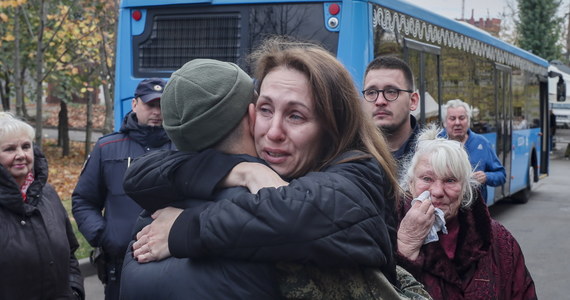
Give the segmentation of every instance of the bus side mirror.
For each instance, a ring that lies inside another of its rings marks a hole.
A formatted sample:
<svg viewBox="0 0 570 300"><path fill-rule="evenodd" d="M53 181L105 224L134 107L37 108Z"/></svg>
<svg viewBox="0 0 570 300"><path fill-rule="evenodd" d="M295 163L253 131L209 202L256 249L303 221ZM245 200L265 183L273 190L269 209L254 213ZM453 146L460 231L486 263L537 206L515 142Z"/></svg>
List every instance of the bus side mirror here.
<svg viewBox="0 0 570 300"><path fill-rule="evenodd" d="M566 99L566 86L565 82L562 78L562 76L559 76L559 79L557 83L557 101L560 102L564 102Z"/></svg>

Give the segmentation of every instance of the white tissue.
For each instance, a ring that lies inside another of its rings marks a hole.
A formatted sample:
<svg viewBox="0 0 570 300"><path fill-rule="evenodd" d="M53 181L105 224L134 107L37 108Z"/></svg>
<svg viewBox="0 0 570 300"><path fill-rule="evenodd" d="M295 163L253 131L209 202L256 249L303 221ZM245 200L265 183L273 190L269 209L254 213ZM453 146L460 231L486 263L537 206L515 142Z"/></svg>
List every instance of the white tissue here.
<svg viewBox="0 0 570 300"><path fill-rule="evenodd" d="M424 241L424 245L425 244L439 240L437 232L441 230L444 235L448 233L445 223L444 214L442 210L438 208L435 208L435 217L436 215L435 221ZM423 201L430 198L430 192L426 190L417 197L411 201L412 206L416 201L424 202Z"/></svg>

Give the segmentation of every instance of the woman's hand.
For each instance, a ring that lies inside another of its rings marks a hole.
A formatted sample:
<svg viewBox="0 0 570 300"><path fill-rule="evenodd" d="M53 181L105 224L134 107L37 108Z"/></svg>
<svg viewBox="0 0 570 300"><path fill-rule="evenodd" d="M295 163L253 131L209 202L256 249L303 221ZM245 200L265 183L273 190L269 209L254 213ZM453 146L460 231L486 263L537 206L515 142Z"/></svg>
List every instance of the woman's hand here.
<svg viewBox="0 0 570 300"><path fill-rule="evenodd" d="M431 200L426 200L422 202L419 201L414 203L401 222L397 234L398 252L407 258L412 261L416 260L419 255L420 250L426 237L435 221L435 208L432 204Z"/></svg>
<svg viewBox="0 0 570 300"><path fill-rule="evenodd" d="M259 163L243 162L236 165L221 183L221 187L224 188L239 186L247 187L251 193L256 194L261 188L268 187L274 187L287 186L288 182L284 181L276 172L267 166Z"/></svg>
<svg viewBox="0 0 570 300"><path fill-rule="evenodd" d="M168 246L168 239L170 231L177 217L181 214L183 210L171 207L167 207L159 210L152 214L153 222L145 227L136 235L137 241L133 245L133 255L139 263L143 263L161 260L171 256Z"/></svg>

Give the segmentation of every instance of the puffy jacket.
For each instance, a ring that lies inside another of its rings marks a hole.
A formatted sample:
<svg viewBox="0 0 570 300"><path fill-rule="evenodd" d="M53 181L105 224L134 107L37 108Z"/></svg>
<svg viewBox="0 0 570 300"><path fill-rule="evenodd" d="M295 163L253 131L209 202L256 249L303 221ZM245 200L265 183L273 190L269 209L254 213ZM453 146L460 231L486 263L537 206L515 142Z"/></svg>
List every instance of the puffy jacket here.
<svg viewBox="0 0 570 300"><path fill-rule="evenodd" d="M323 266L356 266L363 265L379 267L391 282L395 282L395 263L392 246L395 242L395 220L394 199L385 198L393 193L383 171L375 160L358 152L347 152L331 165L320 172L313 172L292 181L287 187L261 189L257 194L246 193L233 195L228 199L213 202L198 209L186 209L175 222L169 237L169 248L173 256L197 258L219 257L264 262L282 261ZM209 149L197 155L188 154L188 160L174 164L165 163L159 158L165 154L154 153L137 161L129 170L124 184L126 192L142 206L151 202L154 194L162 194L164 199L179 193L185 195L206 195L208 189L215 186L227 173L218 174L219 181L209 177L206 184L201 183L207 176L196 177L195 174L215 173L215 166L224 166L229 170L240 161ZM159 174L146 177L153 170ZM151 166L164 165L161 169Z"/></svg>
<svg viewBox="0 0 570 300"><path fill-rule="evenodd" d="M78 266L78 262L74 254L79 245L73 232L70 221L59 197L53 187L47 184L48 170L47 161L39 149L34 148L34 180L27 190L27 203L24 202L18 185L12 176L6 169L0 166L0 282L0 299L10 300L15 299L39 300L68 299L77 299L73 296L72 289L84 296L83 280Z"/></svg>
<svg viewBox="0 0 570 300"><path fill-rule="evenodd" d="M191 299L278 299L279 295L275 270L272 265L259 263L219 258L215 259L201 259L179 258L172 257L156 262L140 264L133 259L131 246L129 247L125 256L121 277L121 299L153 300L158 299L180 300ZM215 199L224 199L240 193L247 193L246 188L237 187L224 190L216 194ZM176 207L184 208L205 206L210 201L196 200L191 200L174 203ZM134 229L134 234L151 222L150 214L143 212Z"/></svg>
<svg viewBox="0 0 570 300"><path fill-rule="evenodd" d="M535 286L530 274L525 265L523 254L518 243L508 230L496 221L491 219L487 208L480 197L468 210L461 209L458 216L459 226L458 240L454 260L449 258L439 241L430 243L422 246L419 257L414 261L408 260L404 257L399 257L399 264L405 268L421 282L434 299L472 300L521 300L536 299ZM410 208L411 199L408 198L400 212L401 219Z"/></svg>
<svg viewBox="0 0 570 300"><path fill-rule="evenodd" d="M131 112L125 117L120 131L100 138L94 147L84 167L72 196L72 211L81 232L93 247L103 247L106 254L113 258L122 258L131 239L132 228L142 208L126 195L123 190L122 184L125 171L133 159L150 151L161 149L174 149L163 128L139 125L135 114Z"/></svg>

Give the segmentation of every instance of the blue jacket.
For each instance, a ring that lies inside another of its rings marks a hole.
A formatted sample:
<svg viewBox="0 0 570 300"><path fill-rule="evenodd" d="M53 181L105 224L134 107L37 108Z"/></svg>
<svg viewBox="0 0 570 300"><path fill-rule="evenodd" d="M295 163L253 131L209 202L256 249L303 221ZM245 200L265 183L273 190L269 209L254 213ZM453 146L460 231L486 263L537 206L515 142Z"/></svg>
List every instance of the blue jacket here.
<svg viewBox="0 0 570 300"><path fill-rule="evenodd" d="M93 247L102 247L108 257L122 259L131 237L132 228L142 208L125 194L122 185L124 174L132 159L153 150L174 148L167 136L163 128L139 125L135 114L131 112L125 116L120 131L100 138L94 147L86 162L72 196L72 212L81 232Z"/></svg>
<svg viewBox="0 0 570 300"><path fill-rule="evenodd" d="M499 160L496 154L488 140L482 136L468 129L468 138L464 145L469 157L470 162L475 171L481 171L485 172L487 178L486 185L494 187L502 185L506 182L506 174L505 169ZM487 190L485 186L481 189L483 198L487 202ZM441 135L447 137L447 133L444 129Z"/></svg>

